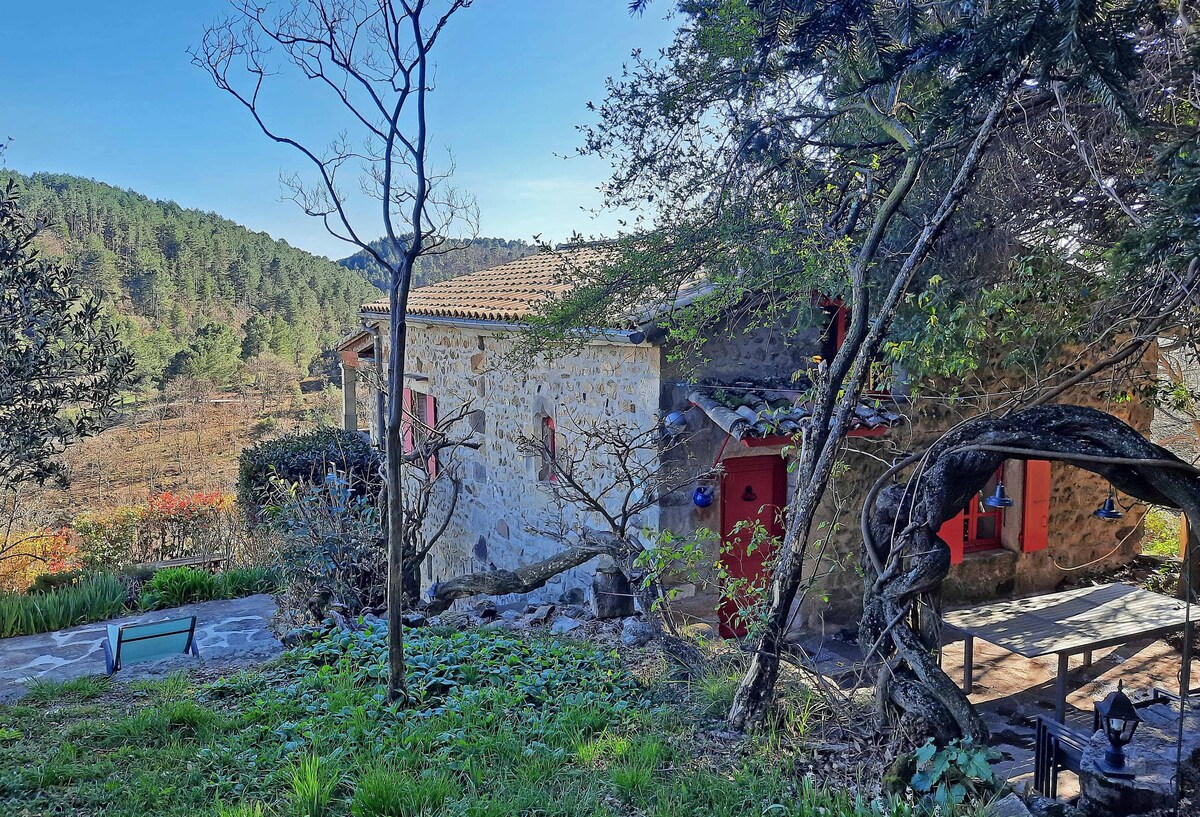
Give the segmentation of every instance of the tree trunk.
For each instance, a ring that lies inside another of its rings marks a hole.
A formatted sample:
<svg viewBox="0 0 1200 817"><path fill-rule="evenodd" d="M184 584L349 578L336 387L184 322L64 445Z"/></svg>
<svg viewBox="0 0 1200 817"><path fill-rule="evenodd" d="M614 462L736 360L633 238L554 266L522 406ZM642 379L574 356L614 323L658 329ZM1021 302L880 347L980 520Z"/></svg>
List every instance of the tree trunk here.
<svg viewBox="0 0 1200 817"><path fill-rule="evenodd" d="M572 568L586 563L602 555L614 555L617 547L616 539L609 537L601 538L597 537L543 560L511 570L484 571L465 575L436 584L431 591L431 600L427 610L433 614L443 612L457 599L480 595L503 595L529 592L542 587L552 578Z"/></svg>
<svg viewBox="0 0 1200 817"><path fill-rule="evenodd" d="M388 701L395 701L406 695L406 674L404 662L403 615L405 521L401 497L403 460L402 439L402 391L407 327L399 296L400 282L394 281L391 290L391 311L387 407L388 411L385 438L385 475L387 503L387 549L388 563L387 586L388 662Z"/></svg>
<svg viewBox="0 0 1200 817"><path fill-rule="evenodd" d="M937 665L937 595L950 567L949 546L936 535L939 528L977 494L1004 460L1054 459L1103 475L1118 490L1149 503L1182 509L1190 519L1200 519L1200 471L1149 441L1119 419L1094 409L1075 406L1039 406L1002 418L968 421L943 437L922 456L909 458L924 464L909 483L878 489L893 475L890 471L876 484L863 510L864 560L864 613L860 628L860 643L878 669L877 701L881 722L900 719L918 724L941 744L958 737L986 738L987 729L962 691Z"/></svg>
<svg viewBox="0 0 1200 817"><path fill-rule="evenodd" d="M421 575L421 561L411 549L407 549L403 559L402 594L405 605L415 605L420 597Z"/></svg>

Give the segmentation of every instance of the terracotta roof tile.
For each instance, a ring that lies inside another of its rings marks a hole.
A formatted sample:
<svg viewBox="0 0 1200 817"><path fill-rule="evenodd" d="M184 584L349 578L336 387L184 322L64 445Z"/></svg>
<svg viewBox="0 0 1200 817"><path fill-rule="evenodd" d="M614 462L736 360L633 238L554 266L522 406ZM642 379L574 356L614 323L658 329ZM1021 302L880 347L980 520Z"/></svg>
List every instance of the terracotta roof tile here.
<svg viewBox="0 0 1200 817"><path fill-rule="evenodd" d="M407 311L409 315L508 322L518 322L527 317L536 305L548 298L566 292L567 286L561 279L562 273L572 267L584 269L600 264L606 254L605 249L579 248L565 251L534 254L496 267L477 271L411 291ZM389 312L388 300L382 299L363 305L363 311L384 314Z"/></svg>

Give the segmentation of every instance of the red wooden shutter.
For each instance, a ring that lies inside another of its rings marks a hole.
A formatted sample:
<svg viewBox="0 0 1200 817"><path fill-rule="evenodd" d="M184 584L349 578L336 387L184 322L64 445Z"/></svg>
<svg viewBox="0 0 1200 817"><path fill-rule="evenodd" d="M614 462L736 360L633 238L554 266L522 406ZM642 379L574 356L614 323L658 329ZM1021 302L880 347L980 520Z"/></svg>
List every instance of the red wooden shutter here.
<svg viewBox="0 0 1200 817"><path fill-rule="evenodd" d="M404 454L412 453L414 444L412 419L413 413L413 392L409 389L405 387L402 391L402 415L401 420L402 442L402 450Z"/></svg>
<svg viewBox="0 0 1200 817"><path fill-rule="evenodd" d="M425 397L425 422L430 430L435 429L437 422L436 398L428 393ZM428 474L431 479L437 476L437 458L436 455L429 458L427 465Z"/></svg>
<svg viewBox="0 0 1200 817"><path fill-rule="evenodd" d="M1042 550L1048 547L1051 462L1041 460L1030 460L1025 463L1023 514L1021 542L1023 552L1034 552Z"/></svg>
<svg viewBox="0 0 1200 817"><path fill-rule="evenodd" d="M965 527L965 511L959 513L947 521L939 528L938 536L949 544L951 556L951 564L958 564L962 562L964 557Z"/></svg>

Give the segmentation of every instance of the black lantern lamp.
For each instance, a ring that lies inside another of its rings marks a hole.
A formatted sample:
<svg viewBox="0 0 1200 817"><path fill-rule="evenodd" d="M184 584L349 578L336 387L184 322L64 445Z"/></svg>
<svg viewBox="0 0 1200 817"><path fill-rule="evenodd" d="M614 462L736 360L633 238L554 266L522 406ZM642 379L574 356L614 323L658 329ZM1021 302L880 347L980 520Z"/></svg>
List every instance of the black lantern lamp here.
<svg viewBox="0 0 1200 817"><path fill-rule="evenodd" d="M998 482L994 494L988 497L983 500L983 505L992 508L1007 508L1014 505L1014 500L1005 493L1004 487L1002 482Z"/></svg>
<svg viewBox="0 0 1200 817"><path fill-rule="evenodd" d="M1125 764L1124 747L1130 743L1141 719L1131 700L1123 691L1123 682L1119 682L1117 689L1096 705L1096 710L1101 726L1110 745L1104 754L1105 772L1109 774L1133 776L1124 770Z"/></svg>
<svg viewBox="0 0 1200 817"><path fill-rule="evenodd" d="M1118 507L1116 503L1114 494L1110 485L1108 496L1099 508L1093 514L1096 518L1107 520L1118 520L1123 518L1124 514Z"/></svg>

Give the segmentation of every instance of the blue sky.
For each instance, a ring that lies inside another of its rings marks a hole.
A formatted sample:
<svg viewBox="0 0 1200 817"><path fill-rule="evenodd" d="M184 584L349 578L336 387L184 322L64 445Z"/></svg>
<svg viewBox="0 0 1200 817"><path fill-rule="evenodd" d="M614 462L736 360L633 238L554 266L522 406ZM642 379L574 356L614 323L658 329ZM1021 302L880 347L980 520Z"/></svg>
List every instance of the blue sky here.
<svg viewBox="0 0 1200 817"><path fill-rule="evenodd" d="M4 9L5 45L0 51L0 137L12 137L5 165L20 172L48 171L78 174L220 214L314 252L340 258L351 250L281 197L279 174L305 168L289 149L267 141L236 102L215 88L204 72L192 65L185 49L197 43L205 26L224 11L224 0L145 0L41 2L19 0ZM595 187L607 176L608 166L594 159L566 158L580 142L575 127L591 120L585 104L602 96L604 78L617 73L633 47L651 52L669 41L671 24L661 18L674 3L662 0L643 17L629 17L626 0L479 0L454 21L436 51L437 88L431 104L433 141L454 151L456 185L476 195L481 211L481 235L529 239L537 232L550 241L565 239L574 229L586 234L615 232L617 213L594 218L585 211L601 204ZM340 115L334 106L312 103L315 90L302 83L284 83L274 100L310 136ZM379 232L364 201L358 209L372 237Z"/></svg>

